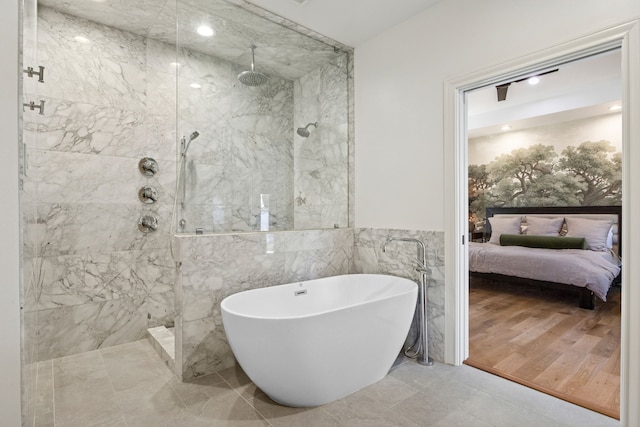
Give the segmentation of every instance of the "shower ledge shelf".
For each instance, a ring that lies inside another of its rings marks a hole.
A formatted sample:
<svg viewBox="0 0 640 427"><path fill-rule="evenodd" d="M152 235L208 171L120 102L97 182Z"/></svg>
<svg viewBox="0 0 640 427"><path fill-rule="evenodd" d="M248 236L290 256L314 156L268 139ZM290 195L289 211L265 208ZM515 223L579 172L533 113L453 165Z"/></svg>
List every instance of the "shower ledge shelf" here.
<svg viewBox="0 0 640 427"><path fill-rule="evenodd" d="M147 329L149 340L162 359L169 367L173 372L175 364L175 334L173 328L167 328L163 325L158 327L151 328Z"/></svg>

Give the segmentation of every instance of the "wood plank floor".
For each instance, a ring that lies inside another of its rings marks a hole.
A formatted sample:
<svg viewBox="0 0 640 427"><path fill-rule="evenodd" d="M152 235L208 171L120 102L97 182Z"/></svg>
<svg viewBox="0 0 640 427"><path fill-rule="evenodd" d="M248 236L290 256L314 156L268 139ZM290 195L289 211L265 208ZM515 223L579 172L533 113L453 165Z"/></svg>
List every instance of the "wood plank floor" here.
<svg viewBox="0 0 640 427"><path fill-rule="evenodd" d="M484 279L470 278L469 307L470 322L469 329L470 356L465 363L614 418L619 419L620 373L620 286L611 287L606 304L597 299L595 310L585 310L577 307L577 295L563 291L526 286L494 283Z"/></svg>

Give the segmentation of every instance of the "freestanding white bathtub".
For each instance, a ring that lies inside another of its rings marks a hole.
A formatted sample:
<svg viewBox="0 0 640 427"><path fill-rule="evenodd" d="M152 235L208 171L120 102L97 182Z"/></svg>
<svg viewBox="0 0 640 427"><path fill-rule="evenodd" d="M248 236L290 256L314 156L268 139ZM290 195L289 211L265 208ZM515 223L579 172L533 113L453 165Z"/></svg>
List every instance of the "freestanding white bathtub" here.
<svg viewBox="0 0 640 427"><path fill-rule="evenodd" d="M255 384L273 400L288 406L303 407L318 406L343 397L380 380L388 373L406 338L415 310L418 288L416 283L408 279L384 275L354 274L338 276L245 291L227 297L221 302L223 324L231 348L240 365Z"/></svg>

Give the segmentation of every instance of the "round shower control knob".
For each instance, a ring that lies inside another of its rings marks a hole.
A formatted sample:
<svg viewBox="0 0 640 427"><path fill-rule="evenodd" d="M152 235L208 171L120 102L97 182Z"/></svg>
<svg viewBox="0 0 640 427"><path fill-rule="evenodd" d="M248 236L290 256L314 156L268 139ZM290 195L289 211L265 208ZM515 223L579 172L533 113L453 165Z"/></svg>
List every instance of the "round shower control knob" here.
<svg viewBox="0 0 640 427"><path fill-rule="evenodd" d="M158 172L159 168L157 163L154 159L149 157L145 157L140 160L138 164L138 167L141 173L146 176L152 176Z"/></svg>
<svg viewBox="0 0 640 427"><path fill-rule="evenodd" d="M156 230L158 226L158 221L156 217L149 215L145 215L140 218L138 224L138 229L144 233L148 233Z"/></svg>
<svg viewBox="0 0 640 427"><path fill-rule="evenodd" d="M152 187L148 186L143 186L138 192L138 196L140 201L144 203L149 204L156 202L158 199L158 193L156 189Z"/></svg>

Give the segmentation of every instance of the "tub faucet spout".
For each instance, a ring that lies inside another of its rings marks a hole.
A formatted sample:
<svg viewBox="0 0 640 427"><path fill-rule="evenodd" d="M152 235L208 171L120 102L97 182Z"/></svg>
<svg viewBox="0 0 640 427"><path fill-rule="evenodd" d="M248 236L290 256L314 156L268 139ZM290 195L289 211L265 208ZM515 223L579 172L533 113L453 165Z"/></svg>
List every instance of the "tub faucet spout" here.
<svg viewBox="0 0 640 427"><path fill-rule="evenodd" d="M415 243L417 246L417 256L416 261L418 265L417 272L424 272L430 275L431 271L427 266L426 259L426 248L424 242L421 240L413 238L407 238L388 236L383 245L383 252L386 252L388 244L395 241L402 242Z"/></svg>
<svg viewBox="0 0 640 427"><path fill-rule="evenodd" d="M417 256L416 261L418 265L416 271L420 273L419 288L419 296L416 308L416 320L418 332L415 342L407 348L404 352L406 356L417 359L418 363L429 366L433 365L433 361L428 355L427 316L426 317L427 297L427 289L426 285L427 281L427 276L431 274L431 270L427 267L426 256L426 248L424 242L420 239L388 236L382 247L383 252L386 252L388 244L395 241L401 242L414 243L417 245Z"/></svg>

